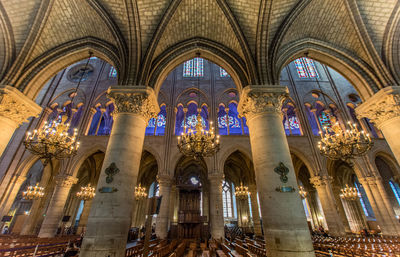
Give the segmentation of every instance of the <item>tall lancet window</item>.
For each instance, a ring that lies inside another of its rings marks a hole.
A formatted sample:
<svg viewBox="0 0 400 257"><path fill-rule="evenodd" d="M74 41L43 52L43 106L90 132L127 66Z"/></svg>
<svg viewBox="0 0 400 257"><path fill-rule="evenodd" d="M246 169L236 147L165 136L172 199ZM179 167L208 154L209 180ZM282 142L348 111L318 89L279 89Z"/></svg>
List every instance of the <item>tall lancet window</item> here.
<svg viewBox="0 0 400 257"><path fill-rule="evenodd" d="M313 60L305 57L301 57L303 58L299 58L294 61L294 64L296 68L299 78L318 78L319 76Z"/></svg>
<svg viewBox="0 0 400 257"><path fill-rule="evenodd" d="M201 58L193 58L193 59L186 61L183 66L183 77L203 77L204 75L204 60Z"/></svg>
<svg viewBox="0 0 400 257"><path fill-rule="evenodd" d="M232 193L231 189L229 185L226 181L223 181L222 186L223 213L224 218L230 218L233 216L232 211Z"/></svg>
<svg viewBox="0 0 400 257"><path fill-rule="evenodd" d="M166 106L165 104L161 104L160 109L160 111L156 118L151 118L148 123L148 125L146 128L145 135L164 135L165 131L166 121Z"/></svg>

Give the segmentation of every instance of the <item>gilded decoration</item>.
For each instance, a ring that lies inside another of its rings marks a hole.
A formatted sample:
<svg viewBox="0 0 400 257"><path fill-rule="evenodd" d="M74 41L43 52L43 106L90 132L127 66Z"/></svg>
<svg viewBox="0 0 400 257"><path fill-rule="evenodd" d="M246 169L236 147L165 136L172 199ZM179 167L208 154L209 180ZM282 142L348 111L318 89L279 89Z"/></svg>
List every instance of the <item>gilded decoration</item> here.
<svg viewBox="0 0 400 257"><path fill-rule="evenodd" d="M384 88L358 107L356 110L358 118L368 117L379 129L383 126L385 122L400 116L400 89L399 85L394 87L390 87Z"/></svg>
<svg viewBox="0 0 400 257"><path fill-rule="evenodd" d="M59 175L58 177L57 175L56 181L57 185L61 187L71 187L78 182L78 178L72 176L66 175Z"/></svg>
<svg viewBox="0 0 400 257"><path fill-rule="evenodd" d="M152 118L157 116L159 109L155 95L152 89L148 87L140 87L119 86L115 87L111 87L108 91L108 98L112 99L115 105L115 113L130 113L139 115L144 117L147 121Z"/></svg>
<svg viewBox="0 0 400 257"><path fill-rule="evenodd" d="M24 122L26 122L29 117L36 116L40 113L41 109L39 105L34 102L21 93L18 89L8 86L0 86L0 117L4 117L10 119L18 125L20 125Z"/></svg>
<svg viewBox="0 0 400 257"><path fill-rule="evenodd" d="M315 188L325 186L332 182L332 178L329 176L315 176L309 179L311 183Z"/></svg>
<svg viewBox="0 0 400 257"><path fill-rule="evenodd" d="M289 96L289 92L287 87L277 86L267 86L263 87L257 86L248 86L243 89L238 108L239 113L244 116L249 120L254 116L259 114L266 113L276 113L280 115L282 114L282 105L285 99Z"/></svg>

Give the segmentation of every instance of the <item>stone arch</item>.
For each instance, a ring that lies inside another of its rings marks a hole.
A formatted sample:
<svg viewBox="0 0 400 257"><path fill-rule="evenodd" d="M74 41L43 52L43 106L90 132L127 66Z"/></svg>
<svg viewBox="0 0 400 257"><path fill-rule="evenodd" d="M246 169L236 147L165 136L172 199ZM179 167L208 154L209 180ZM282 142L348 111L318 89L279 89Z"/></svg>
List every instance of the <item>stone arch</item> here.
<svg viewBox="0 0 400 257"><path fill-rule="evenodd" d="M222 171L224 170L224 166L227 160L231 155L237 151L245 155L246 157L247 158L252 161L252 155L250 149L243 146L244 145L239 144L235 144L233 145L232 145L227 148L221 148L219 154L218 152L219 160L220 160L218 163L218 171Z"/></svg>
<svg viewBox="0 0 400 257"><path fill-rule="evenodd" d="M143 152L146 151L150 153L155 159L160 170L162 163L161 155L159 151L157 151L157 148L155 148L152 146L148 144L144 144L143 147ZM160 149L159 147L158 149Z"/></svg>
<svg viewBox="0 0 400 257"><path fill-rule="evenodd" d="M163 82L170 72L174 70L178 66L185 61L189 60L197 56L197 53L200 53L202 58L204 58L224 68L231 76L240 93L242 88L250 84L254 84L256 80L256 76L253 74L249 74L245 62L235 53L221 44L204 39L193 38L180 43L170 48L163 53L156 59L155 59L149 72L142 79L144 84L153 87L157 95Z"/></svg>
<svg viewBox="0 0 400 257"><path fill-rule="evenodd" d="M289 146L290 153L294 155L302 161L308 170L309 172L310 177L316 176L318 172L317 166L316 166L315 162L311 161L307 156L307 155L297 148L292 146Z"/></svg>
<svg viewBox="0 0 400 257"><path fill-rule="evenodd" d="M392 13L388 23L385 29L384 38L383 37L382 56L383 60L387 66L390 70L398 85L400 82L400 23L400 2L397 3Z"/></svg>
<svg viewBox="0 0 400 257"><path fill-rule="evenodd" d="M79 61L89 57L89 51L93 52L93 56L97 56L113 65L117 70L119 75L122 70L122 66L117 49L114 46L99 39L90 37L84 38L65 43L41 55L26 66L22 74L18 78L15 84L16 87L31 99L35 99L38 94L47 81L61 70Z"/></svg>
<svg viewBox="0 0 400 257"><path fill-rule="evenodd" d="M69 173L70 174L74 177L76 177L80 168L86 159L98 152L106 153L106 148L102 145L95 145L88 149L84 151L86 152L82 153L78 152L77 156L79 156L79 158L74 158L72 163L71 165L71 169Z"/></svg>
<svg viewBox="0 0 400 257"><path fill-rule="evenodd" d="M371 67L360 58L344 51L342 51L336 47L325 42L307 38L281 48L276 58L276 64L273 68L274 83L279 82L279 75L282 69L289 63L297 58L302 57L307 53L307 57L311 58L328 66L333 68L349 81L357 91L362 99L366 100L379 90L383 86L375 74Z"/></svg>
<svg viewBox="0 0 400 257"><path fill-rule="evenodd" d="M378 156L379 157L382 159L388 164L392 171L394 177L395 176L400 176L400 168L395 159L390 153L383 151L382 152L381 150L374 153L374 159L375 161ZM374 163L375 167L376 165L374 161Z"/></svg>
<svg viewBox="0 0 400 257"><path fill-rule="evenodd" d="M136 184L140 183L149 190L151 183L155 181L160 169L159 162L154 154L149 151L145 149L143 149L139 171L137 178ZM143 162L146 161L146 163Z"/></svg>
<svg viewBox="0 0 400 257"><path fill-rule="evenodd" d="M14 35L11 24L10 20L2 3L0 3L0 12L2 19L0 19L0 33L1 37L0 38L0 79L2 76L11 65L12 60L15 58L16 53Z"/></svg>
<svg viewBox="0 0 400 257"><path fill-rule="evenodd" d="M243 182L247 186L251 184L256 184L255 172L253 162L251 158L245 153L239 150L235 150L226 158L223 164L223 170L226 180L233 182L238 186L239 182ZM235 173L235 167L240 167L240 174ZM246 163L246 158L249 163ZM231 177L235 175L237 177Z"/></svg>

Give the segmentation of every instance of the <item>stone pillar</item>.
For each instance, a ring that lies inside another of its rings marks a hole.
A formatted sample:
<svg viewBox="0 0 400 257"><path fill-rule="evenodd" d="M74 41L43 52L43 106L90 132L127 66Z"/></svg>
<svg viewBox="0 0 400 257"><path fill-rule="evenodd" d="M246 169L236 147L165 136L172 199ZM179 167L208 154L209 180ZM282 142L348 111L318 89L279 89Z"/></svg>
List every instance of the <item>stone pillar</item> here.
<svg viewBox="0 0 400 257"><path fill-rule="evenodd" d="M77 231L77 234L81 234L83 231L83 234L86 230L87 223L91 207L93 200L86 200L84 203L84 207L82 212L80 218Z"/></svg>
<svg viewBox="0 0 400 257"><path fill-rule="evenodd" d="M224 238L225 235L224 230L223 206L222 199L222 188L223 174L216 174L211 173L208 176L210 188L210 210L209 208L210 216L210 231L212 239L217 239Z"/></svg>
<svg viewBox="0 0 400 257"><path fill-rule="evenodd" d="M253 184L252 183L249 187L251 203L252 211L252 217L254 229L254 232L256 236L262 236L262 232L260 219L259 212L259 207L257 199L257 186Z"/></svg>
<svg viewBox="0 0 400 257"><path fill-rule="evenodd" d="M280 186L291 187L296 190L298 186L282 121L282 114L281 110L283 101L288 97L288 88L281 86L264 85L266 86L247 86L242 90L238 109L241 114L246 117L250 135L250 140L257 184L260 201L267 255L277 257L304 257L315 256L310 234L300 196L297 192L279 192Z"/></svg>
<svg viewBox="0 0 400 257"><path fill-rule="evenodd" d="M16 128L24 122L30 117L38 115L41 111L41 107L34 102L17 89L13 87L9 86L0 85L0 121L1 125L0 134L0 158L8 144Z"/></svg>
<svg viewBox="0 0 400 257"><path fill-rule="evenodd" d="M8 213L20 189L22 184L25 182L26 178L25 176L15 176L14 179L14 181L10 183L9 187L5 193L4 191L4 194L8 193L6 197L7 197L7 199L4 204L0 210L0 217L2 217ZM2 221L0 224L1 225L0 227L2 227L3 223Z"/></svg>
<svg viewBox="0 0 400 257"><path fill-rule="evenodd" d="M142 152L146 125L149 119L156 116L159 111L159 109L154 91L150 87L136 86L115 86L108 89L108 97L114 102L115 110L114 118L115 118L97 187L96 197L94 198L90 212L85 237L81 249L80 256L85 257L105 256L116 257L121 257L125 255L126 242L131 223L131 218L134 202L134 189L136 184Z"/></svg>
<svg viewBox="0 0 400 257"><path fill-rule="evenodd" d="M383 235L396 235L396 236L400 234L400 229L398 228L399 224L397 222L396 218L395 218L393 209L389 210L386 208L385 204L378 187L376 177L365 177L363 178L359 178L360 183L362 184L372 208L379 226Z"/></svg>
<svg viewBox="0 0 400 257"><path fill-rule="evenodd" d="M158 175L157 178L159 186L159 195L162 196L161 206L160 207L159 214L157 215L156 226L155 230L157 237L162 239L166 239L168 235L169 221L169 213L171 188L172 182L172 178L168 175Z"/></svg>
<svg viewBox="0 0 400 257"><path fill-rule="evenodd" d="M341 217L339 215L337 203L336 203L331 184L332 178L325 176L315 176L309 179L312 184L313 184L317 191L321 204L329 232L333 236L341 236L345 235L345 228L342 221Z"/></svg>
<svg viewBox="0 0 400 257"><path fill-rule="evenodd" d="M56 178L56 185L48 208L44 220L40 229L38 237L44 238L49 237L53 237L55 236L61 220L62 220L63 211L71 188L77 181L78 179L74 177L70 176L63 175Z"/></svg>
<svg viewBox="0 0 400 257"><path fill-rule="evenodd" d="M386 87L382 89L363 103L356 108L356 112L359 118L365 117L370 119L382 132L396 159L400 165L400 140L398 140L398 136L400 133L400 86L392 86L390 87Z"/></svg>

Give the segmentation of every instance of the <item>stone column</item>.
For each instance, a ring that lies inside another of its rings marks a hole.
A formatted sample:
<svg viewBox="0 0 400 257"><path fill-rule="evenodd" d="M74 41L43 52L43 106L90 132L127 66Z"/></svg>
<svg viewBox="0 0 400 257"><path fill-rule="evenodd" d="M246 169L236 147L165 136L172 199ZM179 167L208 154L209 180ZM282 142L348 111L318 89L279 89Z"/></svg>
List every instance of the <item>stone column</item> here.
<svg viewBox="0 0 400 257"><path fill-rule="evenodd" d="M281 110L283 101L288 97L288 88L281 86L264 85L266 86L247 86L242 90L238 109L241 114L246 117L250 135L250 140L257 184L260 201L267 255L277 257L304 257L315 256L303 206L299 194L295 192L279 192L280 186L291 187L296 190L298 186L282 121L282 114Z"/></svg>
<svg viewBox="0 0 400 257"><path fill-rule="evenodd" d="M0 85L0 121L1 125L0 134L0 158L8 144L16 128L24 122L30 117L38 115L41 111L41 107L34 102L17 89L13 87L9 86Z"/></svg>
<svg viewBox="0 0 400 257"><path fill-rule="evenodd" d="M325 176L315 176L309 179L312 184L313 184L317 191L321 204L329 232L333 236L341 236L345 235L345 228L342 221L341 217L339 215L338 208L332 189L331 184L332 178Z"/></svg>
<svg viewBox="0 0 400 257"><path fill-rule="evenodd" d="M170 196L171 192L172 178L168 175L158 175L157 178L159 186L159 195L162 196L161 206L160 207L159 214L157 215L156 226L155 230L157 237L162 239L166 239L168 235L169 222L169 218Z"/></svg>
<svg viewBox="0 0 400 257"><path fill-rule="evenodd" d="M156 116L159 111L159 109L154 91L150 87L136 86L115 86L108 89L108 97L113 101L115 106L114 123L110 136L101 173L98 182L96 196L93 201L89 216L85 237L81 249L80 256L85 257L105 256L116 257L121 257L125 255L126 242L131 223L132 208L135 203L134 196L134 189L136 184L142 152L146 125L149 119Z"/></svg>
<svg viewBox="0 0 400 257"><path fill-rule="evenodd" d="M210 210L209 208L210 216L210 232L212 238L217 239L224 238L224 222L223 213L222 192L222 188L223 174L218 174L212 173L208 175L210 190Z"/></svg>
<svg viewBox="0 0 400 257"><path fill-rule="evenodd" d="M2 217L8 213L20 189L22 184L25 182L26 178L25 176L16 176L15 178L14 176L14 181L10 183L9 187L5 193L4 191L4 194L8 193L6 197L7 197L7 199L0 209L0 217ZM3 222L1 222L0 225L3 225Z"/></svg>
<svg viewBox="0 0 400 257"><path fill-rule="evenodd" d="M44 220L40 229L38 237L44 238L49 237L53 237L55 236L61 220L62 220L63 211L71 188L78 180L77 178L71 176L63 175L56 178L56 185L48 208Z"/></svg>
<svg viewBox="0 0 400 257"><path fill-rule="evenodd" d="M381 130L397 161L400 165L400 140L397 139L400 133L400 86L392 86L390 87L386 87L382 89L363 103L356 108L356 112L359 118L367 117Z"/></svg>
<svg viewBox="0 0 400 257"><path fill-rule="evenodd" d="M253 184L251 184L250 186L249 184L250 197L251 201L252 213L253 224L254 228L254 232L256 236L262 236L261 221L260 223L259 208L257 198L257 186Z"/></svg>
<svg viewBox="0 0 400 257"><path fill-rule="evenodd" d="M86 200L84 203L84 207L82 212L80 218L77 231L77 234L81 234L81 233L86 231L86 228L89 215L91 207L93 200Z"/></svg>
<svg viewBox="0 0 400 257"><path fill-rule="evenodd" d="M378 224L380 228L383 235L399 235L400 231L398 228L398 224L395 218L392 218L391 212L387 210L379 191L376 181L376 177L366 177L362 178L358 178L363 187L366 193L376 218ZM394 214L393 208L392 211Z"/></svg>

